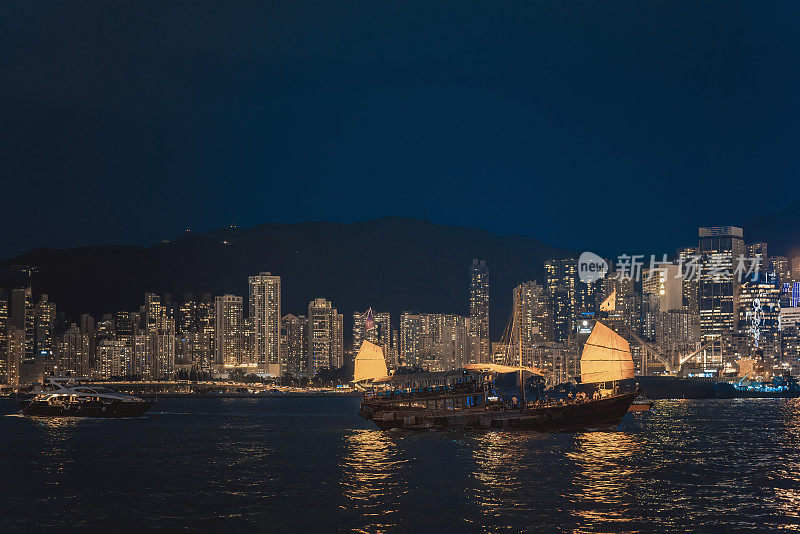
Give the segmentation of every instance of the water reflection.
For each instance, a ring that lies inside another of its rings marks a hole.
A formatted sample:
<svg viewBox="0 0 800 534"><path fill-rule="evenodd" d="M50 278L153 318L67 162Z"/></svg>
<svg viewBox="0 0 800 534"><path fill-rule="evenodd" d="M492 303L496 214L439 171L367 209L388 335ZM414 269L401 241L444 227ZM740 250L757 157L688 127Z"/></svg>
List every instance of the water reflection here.
<svg viewBox="0 0 800 534"><path fill-rule="evenodd" d="M776 444L776 448L783 445L780 457L780 461L776 462L776 468L772 476L772 482L775 493L777 506L784 517L780 523L781 528L788 528L794 530L800 529L800 463L795 452L800 444L800 399L790 399L782 408L785 427L785 436Z"/></svg>
<svg viewBox="0 0 800 534"><path fill-rule="evenodd" d="M605 523L616 523L616 529L621 528L620 524L631 520L631 510L634 506L636 488L630 487L636 471L632 459L639 446L632 436L621 432L593 432L575 435L576 448L566 456L574 463L575 472L570 493L573 514L578 520L579 530L591 530Z"/></svg>
<svg viewBox="0 0 800 534"><path fill-rule="evenodd" d="M393 439L398 439L389 432L379 431L354 431L344 437L344 446L345 452L342 462L342 474L340 481L345 499L344 509L359 516L361 528L355 529L366 532L382 531L395 526L401 521L398 506L401 496L408 492L405 478L400 473L406 462Z"/></svg>
<svg viewBox="0 0 800 534"><path fill-rule="evenodd" d="M48 484L57 485L61 483L61 475L69 471L74 463L74 457L72 449L72 443L76 430L80 433L79 426L89 424L92 420L87 418L73 417L26 417L43 431L39 439L40 447L35 453L40 457L36 460L42 467L40 468L45 475Z"/></svg>
<svg viewBox="0 0 800 534"><path fill-rule="evenodd" d="M473 477L479 483L474 489L474 499L483 514L496 517L512 512L518 512L530 509L530 503L525 499L520 498L529 479L525 472L531 469L530 448L531 442L542 440L544 436L532 433L490 432L475 437L472 444L472 456L475 463Z"/></svg>
<svg viewBox="0 0 800 534"><path fill-rule="evenodd" d="M76 417L29 417L29 419L33 421L43 428L51 430L63 430L75 428L83 421L89 421L92 419ZM58 433L53 436L59 437Z"/></svg>

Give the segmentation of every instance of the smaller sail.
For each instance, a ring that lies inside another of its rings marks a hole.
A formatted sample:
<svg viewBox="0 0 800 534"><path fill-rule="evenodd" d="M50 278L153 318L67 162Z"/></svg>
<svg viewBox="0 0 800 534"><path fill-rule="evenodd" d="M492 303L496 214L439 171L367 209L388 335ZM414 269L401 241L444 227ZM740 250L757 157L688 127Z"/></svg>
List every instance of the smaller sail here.
<svg viewBox="0 0 800 534"><path fill-rule="evenodd" d="M354 362L354 382L361 382L386 377L388 373L384 355L382 348L368 341L364 340Z"/></svg>
<svg viewBox="0 0 800 534"><path fill-rule="evenodd" d="M591 333L584 346L580 362L581 381L585 383L603 382L627 379L634 377L634 366L628 342L610 328L597 321Z"/></svg>
<svg viewBox="0 0 800 534"><path fill-rule="evenodd" d="M615 289L600 305L600 311L611 312L615 311L616 291Z"/></svg>

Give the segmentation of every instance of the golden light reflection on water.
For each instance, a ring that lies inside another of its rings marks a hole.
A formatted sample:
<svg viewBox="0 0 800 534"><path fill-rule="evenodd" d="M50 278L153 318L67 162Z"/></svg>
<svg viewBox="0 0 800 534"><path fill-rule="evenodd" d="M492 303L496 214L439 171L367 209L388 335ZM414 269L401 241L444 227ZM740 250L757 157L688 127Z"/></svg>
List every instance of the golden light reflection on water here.
<svg viewBox="0 0 800 534"><path fill-rule="evenodd" d="M71 451L71 441L75 431L81 424L86 422L87 418L73 417L27 417L43 430L43 434L39 453L43 458L43 469L52 473L65 471L70 468L74 461ZM57 478L51 478L53 484L58 484Z"/></svg>
<svg viewBox="0 0 800 534"><path fill-rule="evenodd" d="M572 512L578 519L579 524L586 524L588 528L596 528L598 523L621 523L631 520L629 510L634 504L633 494L636 489L630 487L634 472L630 459L638 451L638 445L632 436L621 432L592 432L575 435L576 449L566 455L574 463L575 471L571 490Z"/></svg>
<svg viewBox="0 0 800 534"><path fill-rule="evenodd" d="M354 431L344 437L344 456L342 462L342 474L340 481L346 501L344 508L361 516L361 527L355 530L367 532L379 532L396 526L400 520L398 506L401 496L408 492L404 477L400 473L406 463L390 433L381 431Z"/></svg>
<svg viewBox="0 0 800 534"><path fill-rule="evenodd" d="M790 523L784 520L782 527L794 530L800 529L800 460L797 455L797 449L800 444L800 398L787 401L784 411L784 421L786 425L786 433L793 450L789 451L789 454L782 454L773 477L774 488L777 506L786 517L793 519L795 523Z"/></svg>
<svg viewBox="0 0 800 534"><path fill-rule="evenodd" d="M31 417L29 418L42 427L51 430L61 430L74 428L86 419L75 417ZM58 436L58 433L53 435Z"/></svg>
<svg viewBox="0 0 800 534"><path fill-rule="evenodd" d="M525 473L528 467L529 446L532 440L545 439L543 435L531 433L489 432L476 437L472 444L472 455L475 465L473 476L480 484L474 489L474 498L484 514L498 516L514 511L528 510L531 504L518 498L519 491L528 479Z"/></svg>

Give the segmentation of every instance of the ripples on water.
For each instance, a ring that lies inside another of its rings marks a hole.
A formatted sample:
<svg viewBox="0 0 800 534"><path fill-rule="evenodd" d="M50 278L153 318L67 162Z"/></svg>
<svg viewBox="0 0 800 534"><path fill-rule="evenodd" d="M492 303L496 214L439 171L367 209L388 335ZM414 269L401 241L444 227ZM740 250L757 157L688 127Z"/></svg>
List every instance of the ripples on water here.
<svg viewBox="0 0 800 534"><path fill-rule="evenodd" d="M0 432L4 436L0 462L0 530L96 530L287 531L308 530L378 532L382 531L493 532L597 532L792 531L800 529L800 463L796 454L800 443L800 402L781 400L706 401L659 401L652 413L627 414L620 431L546 435L531 433L381 432L356 416L357 398L286 399L162 399L150 415L139 420L33 419L9 415L0 418ZM3 414L15 411L10 403L0 405Z"/></svg>

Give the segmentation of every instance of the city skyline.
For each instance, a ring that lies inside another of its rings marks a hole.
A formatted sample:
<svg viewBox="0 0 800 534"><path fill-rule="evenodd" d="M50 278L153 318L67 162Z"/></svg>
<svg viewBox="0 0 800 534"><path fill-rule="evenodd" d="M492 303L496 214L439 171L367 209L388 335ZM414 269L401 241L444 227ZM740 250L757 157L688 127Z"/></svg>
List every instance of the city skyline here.
<svg viewBox="0 0 800 534"><path fill-rule="evenodd" d="M508 298L511 307L501 339L490 335L490 304L499 297L492 295L491 267L484 259L472 259L463 291L464 314L404 310L394 322L390 313L368 309L354 310L346 335L344 317L333 302L318 296L310 300L304 315L283 312L281 275L264 271L247 277L249 297L187 293L181 301L147 291L137 313L121 310L98 317L82 313L79 323L59 312L44 290L24 285L0 293L1 373L10 383L23 384L50 376L87 372L100 380L129 375L152 380L172 378L181 373L202 373L238 369L267 376L317 376L323 369L336 370L347 366L365 339L381 348L389 368L409 367L435 371L455 370L468 363L520 363L545 369L564 380L574 372L586 321L599 317L631 340L637 373L663 367L663 372L674 372L683 356L703 350L703 364L726 372L740 361L752 359L763 364L800 365L797 305L800 301L800 258L770 253L769 243L746 241L741 227L719 226L698 228L698 246L677 249L672 260L640 257L621 255L599 279L583 279L583 260L573 257L545 260L542 280L520 281Z"/></svg>
<svg viewBox="0 0 800 534"><path fill-rule="evenodd" d="M0 3L0 214L0 432L3 436L0 532L78 531L185 532L774 532L798 529L800 488L800 162L798 158L800 2L740 0L527 0L521 1L319 0L81 2L8 0Z"/></svg>

